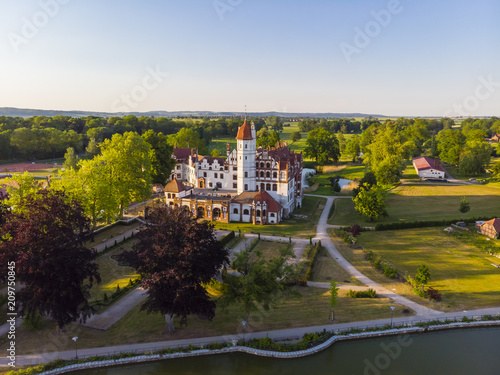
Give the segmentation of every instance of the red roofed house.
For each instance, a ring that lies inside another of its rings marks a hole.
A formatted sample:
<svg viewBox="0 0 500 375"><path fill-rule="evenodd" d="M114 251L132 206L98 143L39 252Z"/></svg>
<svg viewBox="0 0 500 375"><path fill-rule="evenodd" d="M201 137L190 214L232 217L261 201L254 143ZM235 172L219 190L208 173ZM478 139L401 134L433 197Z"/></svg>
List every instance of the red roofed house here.
<svg viewBox="0 0 500 375"><path fill-rule="evenodd" d="M419 157L413 159L413 164L415 169L417 173L420 178L445 178L445 170L440 166L439 159L434 159L427 157Z"/></svg>
<svg viewBox="0 0 500 375"><path fill-rule="evenodd" d="M282 218L287 217L297 207L301 206L303 197L302 188L302 155L291 151L285 142L277 143L275 147L265 149L256 147L256 133L254 123L250 126L245 119L244 124L238 129L236 149L231 150L228 143L226 158L204 156L198 155L197 151L186 148L174 148L173 158L178 162L171 174L175 177L165 188L167 204L180 205L190 209L194 215L211 220L249 222L256 224L279 223ZM182 200L174 198L172 190L182 182L185 189L191 189Z"/></svg>
<svg viewBox="0 0 500 375"><path fill-rule="evenodd" d="M480 233L495 239L498 239L500 236L500 219L496 218L485 222L479 227L479 231Z"/></svg>

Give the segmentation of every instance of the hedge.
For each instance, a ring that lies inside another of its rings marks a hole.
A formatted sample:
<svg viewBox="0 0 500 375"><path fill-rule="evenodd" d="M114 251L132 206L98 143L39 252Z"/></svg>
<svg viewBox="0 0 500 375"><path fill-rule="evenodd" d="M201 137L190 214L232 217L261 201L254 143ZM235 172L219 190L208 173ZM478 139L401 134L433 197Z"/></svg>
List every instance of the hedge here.
<svg viewBox="0 0 500 375"><path fill-rule="evenodd" d="M380 223L375 225L375 230L380 231L398 229L402 229L417 228L426 227L441 226L455 224L456 222L463 221L462 219L453 219L451 220L435 220L425 221L405 222L385 223L387 224ZM477 218L470 218L466 220L467 222L484 221L491 220L497 217L479 217Z"/></svg>
<svg viewBox="0 0 500 375"><path fill-rule="evenodd" d="M232 231L230 233L220 239L219 241L221 244L221 245L225 247L231 240L235 238L235 233L236 232Z"/></svg>
<svg viewBox="0 0 500 375"><path fill-rule="evenodd" d="M298 284L305 286L310 278L316 260L319 253L319 249L321 248L321 240L315 245L307 245L304 255L305 260L301 264L301 269L298 278Z"/></svg>

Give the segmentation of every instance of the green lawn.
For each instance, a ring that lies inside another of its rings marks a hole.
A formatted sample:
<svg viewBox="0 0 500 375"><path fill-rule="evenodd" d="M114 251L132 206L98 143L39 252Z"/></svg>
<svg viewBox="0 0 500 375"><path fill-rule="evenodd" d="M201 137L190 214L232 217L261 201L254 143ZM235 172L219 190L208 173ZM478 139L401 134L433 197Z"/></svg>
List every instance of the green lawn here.
<svg viewBox="0 0 500 375"><path fill-rule="evenodd" d="M443 228L420 228L394 231L366 232L359 237L358 243L367 250L372 250L394 265L398 270L414 275L421 264L427 265L431 272L431 281L429 286L439 290L443 298L443 304L448 308L454 311L500 306L500 269L493 267L490 263L499 263L498 258L485 254L475 247L468 245L443 231Z"/></svg>
<svg viewBox="0 0 500 375"><path fill-rule="evenodd" d="M164 336L163 331L165 323L164 318L157 314L150 315L139 311L139 307L135 308L107 331L102 331L78 326L75 331L72 327L67 327L66 332L56 336L57 344L53 345L55 325L51 322L45 322L41 330L33 332L23 327L17 328L16 337L18 354L37 353L44 348L61 351L75 349L71 337L75 335L79 337L78 348L85 348L182 339L188 338L238 334L244 315L239 305L229 306L226 312L217 309L215 319L211 322L192 316L188 317L188 326L180 328L177 320L176 324L177 332L173 335ZM266 311L262 308L257 311L251 313L249 321L251 331L263 331L329 324L329 293L327 289L295 287L295 291L301 294L287 297L279 308ZM339 291L339 302L335 312L337 323L387 318L391 316L389 306L394 305L396 309L394 316L403 316L402 311L405 307L400 305L394 304L387 298L363 299L348 298L345 291ZM1 351L7 349L6 342L0 346Z"/></svg>
<svg viewBox="0 0 500 375"><path fill-rule="evenodd" d="M99 233L94 236L94 239L91 243L90 241L84 245L89 248L100 244L115 237L119 236L128 231L138 227L142 224L136 221L136 222L132 223L128 225L122 225L118 224L111 228Z"/></svg>
<svg viewBox="0 0 500 375"><path fill-rule="evenodd" d="M321 247L315 263L313 267L311 281L320 282L328 282L332 280L338 283L343 284L364 285L353 277L333 259L327 250L323 247Z"/></svg>
<svg viewBox="0 0 500 375"><path fill-rule="evenodd" d="M91 295L91 301L96 300L102 300L105 292L110 297L116 290L117 286L124 287L128 285L130 279L134 280L139 276L132 267L118 265L118 262L111 257L125 251L131 251L133 244L137 241L131 240L112 251L101 256L94 262L98 264L101 278L101 284L94 283L90 291Z"/></svg>
<svg viewBox="0 0 500 375"><path fill-rule="evenodd" d="M264 259L269 260L273 258L276 258L280 256L281 252L287 249L289 245L288 243L278 242L274 241L260 240L256 247L255 246L254 251L261 251Z"/></svg>
<svg viewBox="0 0 500 375"><path fill-rule="evenodd" d="M366 165L353 164L349 162L349 163L342 164L334 166L323 166L323 173L315 175L314 180L321 185L325 185L330 184L329 177L340 177L346 179L352 180L364 178L363 177L366 170Z"/></svg>
<svg viewBox="0 0 500 375"><path fill-rule="evenodd" d="M370 222L355 211L353 200L345 199L335 201L336 208L334 216L327 222L337 225L351 225L357 223L370 226L379 223L384 223L404 221L413 221L451 219L459 219L463 216L466 219L474 217L492 217L498 215L500 211L500 189L494 187L479 185L462 185L458 186L409 184L401 185L390 191L388 198L388 217L378 219L374 222ZM462 215L458 210L460 200L464 195L469 202L471 209L467 214Z"/></svg>
<svg viewBox="0 0 500 375"><path fill-rule="evenodd" d="M304 197L302 208L296 208L292 215L304 215L308 218L293 218L287 219L276 225L255 225L248 223L222 223L218 222L214 223L217 229L232 230L236 232L240 230L246 232L280 236L287 237L291 236L294 237L307 238L316 234L316 226L327 199L318 197Z"/></svg>

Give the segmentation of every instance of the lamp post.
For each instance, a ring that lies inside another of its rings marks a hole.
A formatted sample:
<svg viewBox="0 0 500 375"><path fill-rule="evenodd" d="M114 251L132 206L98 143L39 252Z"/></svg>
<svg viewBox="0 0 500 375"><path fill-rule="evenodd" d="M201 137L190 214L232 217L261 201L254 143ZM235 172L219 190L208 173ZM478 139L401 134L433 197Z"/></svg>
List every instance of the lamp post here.
<svg viewBox="0 0 500 375"><path fill-rule="evenodd" d="M395 308L394 306L390 306L391 312L391 329L393 326L393 316Z"/></svg>
<svg viewBox="0 0 500 375"><path fill-rule="evenodd" d="M75 358L78 359L77 348L77 343L78 337L76 336L71 339L75 342Z"/></svg>

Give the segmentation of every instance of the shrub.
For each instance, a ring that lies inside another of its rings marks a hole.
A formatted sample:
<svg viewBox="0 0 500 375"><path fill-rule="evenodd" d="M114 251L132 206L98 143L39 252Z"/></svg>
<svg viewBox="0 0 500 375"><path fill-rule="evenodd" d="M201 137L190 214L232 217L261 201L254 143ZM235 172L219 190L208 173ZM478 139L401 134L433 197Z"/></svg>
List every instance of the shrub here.
<svg viewBox="0 0 500 375"><path fill-rule="evenodd" d="M423 291L419 288L413 288L413 292L419 296L423 298L427 298L427 295L425 291Z"/></svg>
<svg viewBox="0 0 500 375"><path fill-rule="evenodd" d="M373 289L371 288L365 291L357 291L349 290L348 295L351 298L376 298L376 291Z"/></svg>
<svg viewBox="0 0 500 375"><path fill-rule="evenodd" d="M232 231L230 233L220 239L219 242L220 242L222 246L226 246L234 237L235 239L235 233L236 232ZM241 235L240 236L241 238Z"/></svg>
<svg viewBox="0 0 500 375"><path fill-rule="evenodd" d="M439 290L434 289L429 287L426 292L427 292L428 297L433 300L438 301L438 302L441 301L441 294L437 291Z"/></svg>

